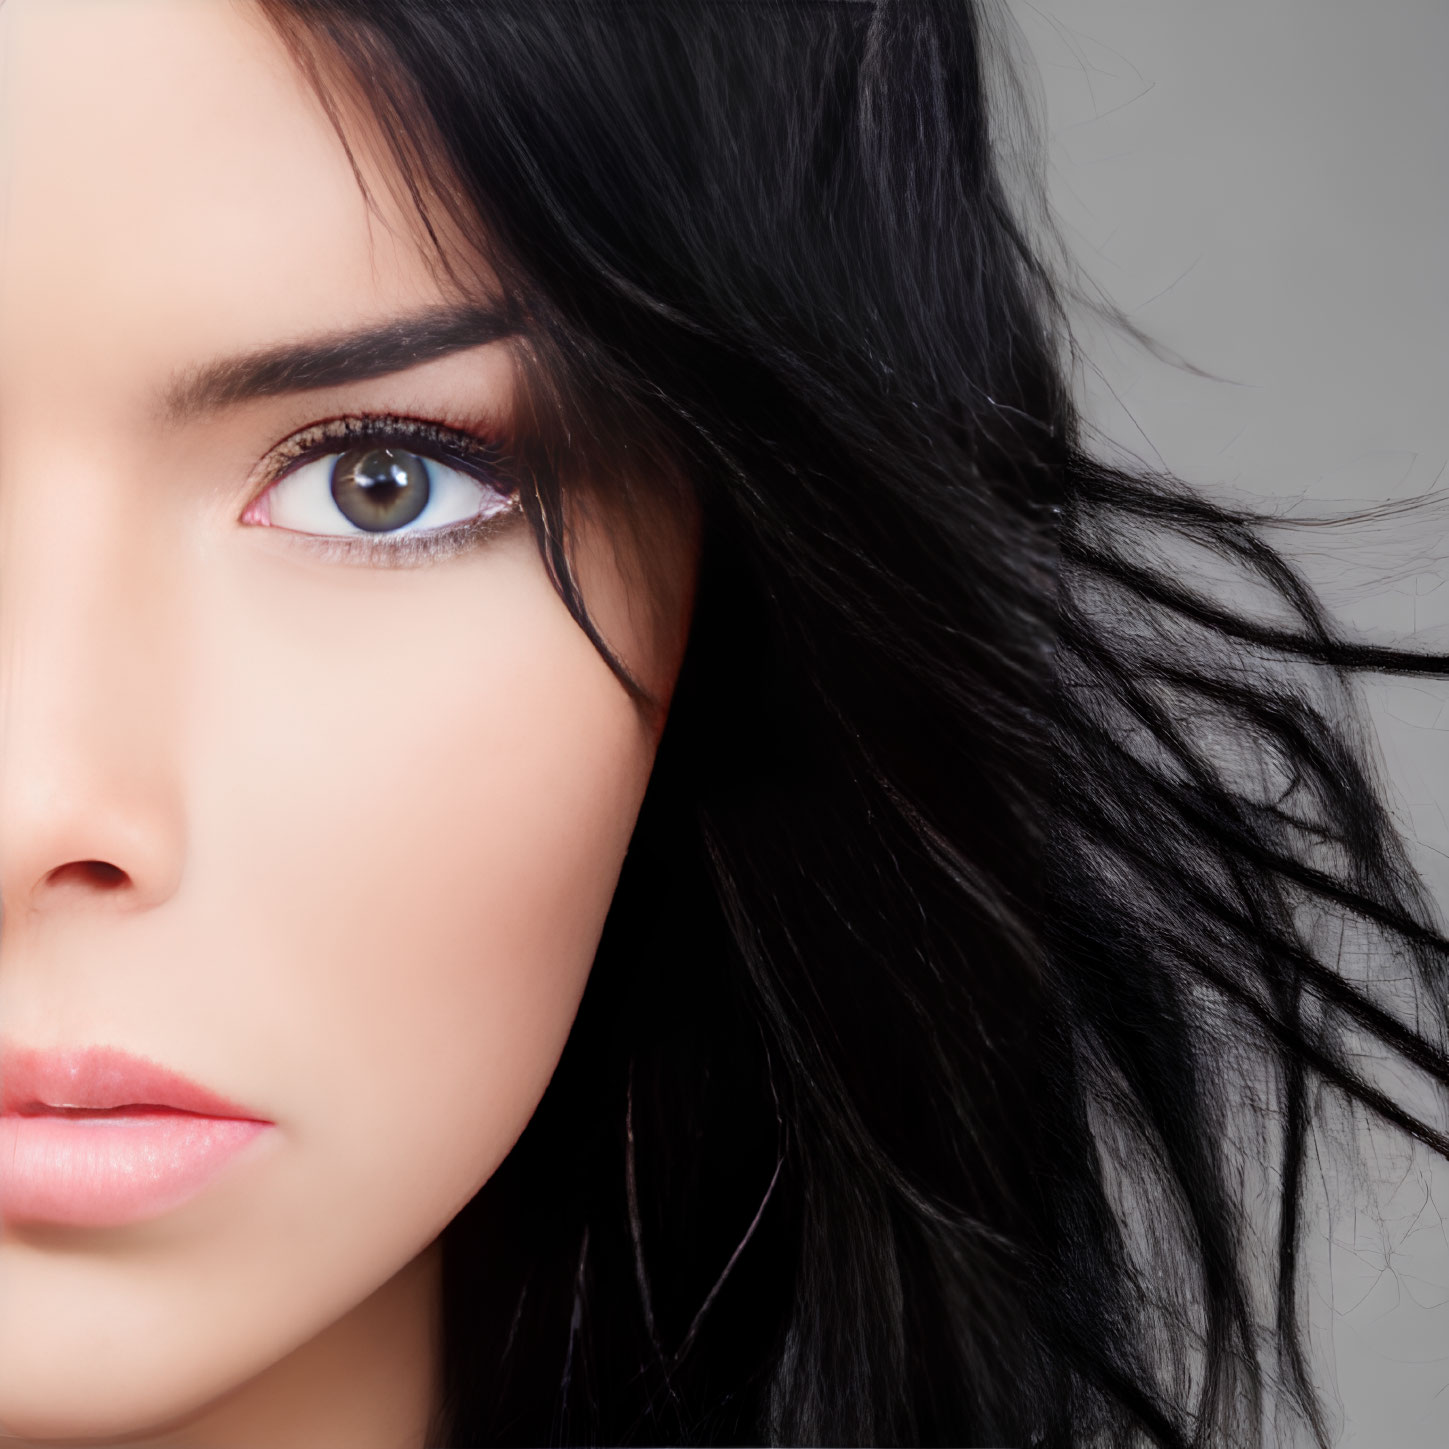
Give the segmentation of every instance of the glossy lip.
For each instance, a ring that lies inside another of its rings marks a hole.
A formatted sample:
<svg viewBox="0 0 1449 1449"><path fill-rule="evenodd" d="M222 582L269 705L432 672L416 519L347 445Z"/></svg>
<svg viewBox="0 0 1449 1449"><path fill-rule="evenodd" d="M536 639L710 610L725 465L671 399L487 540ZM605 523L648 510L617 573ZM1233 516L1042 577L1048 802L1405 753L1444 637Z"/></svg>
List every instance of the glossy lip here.
<svg viewBox="0 0 1449 1449"><path fill-rule="evenodd" d="M0 1216L8 1222L42 1222L81 1227L116 1226L160 1216L193 1197L237 1154L276 1124L169 1069L117 1048L99 1046L75 1050L0 1049Z"/></svg>

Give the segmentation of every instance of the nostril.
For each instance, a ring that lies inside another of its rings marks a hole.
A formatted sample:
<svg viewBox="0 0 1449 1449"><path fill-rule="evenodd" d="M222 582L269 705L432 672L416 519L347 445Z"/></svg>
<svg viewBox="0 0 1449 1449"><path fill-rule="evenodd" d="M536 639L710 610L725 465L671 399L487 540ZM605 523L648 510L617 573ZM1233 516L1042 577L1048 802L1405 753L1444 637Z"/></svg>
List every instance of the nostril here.
<svg viewBox="0 0 1449 1449"><path fill-rule="evenodd" d="M49 884L73 884L104 890L114 890L128 883L129 877L125 871L109 862L98 860L87 860L68 863L51 871L48 877Z"/></svg>

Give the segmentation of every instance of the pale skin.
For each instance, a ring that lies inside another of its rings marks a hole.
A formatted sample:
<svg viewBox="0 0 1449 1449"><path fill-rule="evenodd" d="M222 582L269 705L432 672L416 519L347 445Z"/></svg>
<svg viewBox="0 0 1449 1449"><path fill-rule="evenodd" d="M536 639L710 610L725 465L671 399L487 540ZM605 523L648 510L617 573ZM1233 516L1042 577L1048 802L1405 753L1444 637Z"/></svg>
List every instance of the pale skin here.
<svg viewBox="0 0 1449 1449"><path fill-rule="evenodd" d="M0 1049L106 1045L141 1054L256 1108L276 1129L179 1209L106 1230L6 1225L0 1235L0 1442L164 1445L200 1449L420 1449L437 1390L438 1234L502 1161L538 1104L571 1026L653 761L664 712L633 700L557 599L523 518L508 511L466 548L401 566L381 552L344 558L298 527L258 526L264 462L277 445L318 421L386 414L486 430L507 414L515 371L511 342L486 342L372 379L178 407L185 385L221 362L421 316L454 304L416 224L379 173L370 212L337 134L275 35L241 0L4 0L0 10ZM694 558L692 529L682 520L651 553L659 590L643 599L625 547L596 527L580 535L578 565L591 608L609 642L656 702L667 701L684 647Z"/></svg>

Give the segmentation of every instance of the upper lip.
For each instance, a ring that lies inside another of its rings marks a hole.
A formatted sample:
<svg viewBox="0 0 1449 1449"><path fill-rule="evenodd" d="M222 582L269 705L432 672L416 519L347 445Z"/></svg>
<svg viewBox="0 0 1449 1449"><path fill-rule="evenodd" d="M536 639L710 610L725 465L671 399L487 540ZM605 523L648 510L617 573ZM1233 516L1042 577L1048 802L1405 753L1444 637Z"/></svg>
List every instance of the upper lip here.
<svg viewBox="0 0 1449 1449"><path fill-rule="evenodd" d="M262 1116L157 1063L118 1048L98 1046L67 1050L8 1047L0 1048L0 1115L38 1115L72 1110L105 1112L128 1107L167 1110L214 1118L265 1121Z"/></svg>

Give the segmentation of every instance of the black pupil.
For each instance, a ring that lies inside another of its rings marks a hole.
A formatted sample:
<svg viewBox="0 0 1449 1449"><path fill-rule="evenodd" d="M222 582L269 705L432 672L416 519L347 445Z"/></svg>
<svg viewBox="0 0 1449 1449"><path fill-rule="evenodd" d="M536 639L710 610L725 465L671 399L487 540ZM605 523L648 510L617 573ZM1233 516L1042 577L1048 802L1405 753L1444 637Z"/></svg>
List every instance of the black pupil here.
<svg viewBox="0 0 1449 1449"><path fill-rule="evenodd" d="M384 532L399 528L419 517L429 500L430 478L426 464L421 457L404 449L377 447L355 449L339 456L332 472L331 493L339 509L350 522L367 532Z"/></svg>

